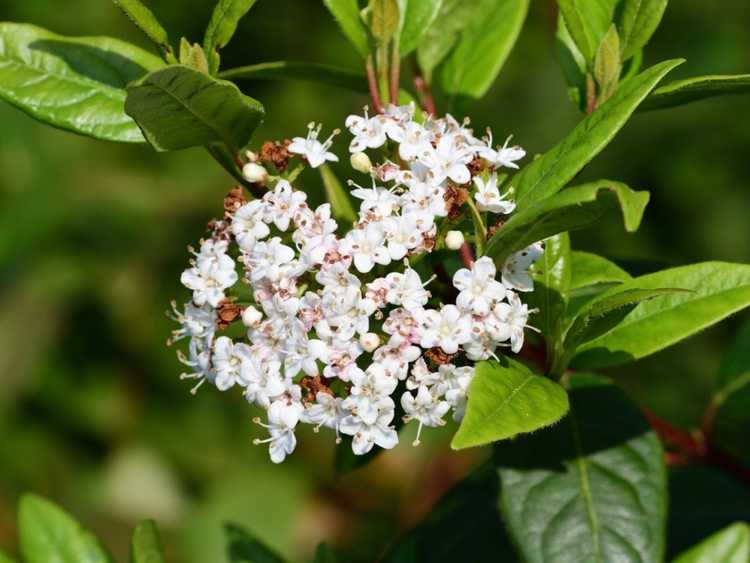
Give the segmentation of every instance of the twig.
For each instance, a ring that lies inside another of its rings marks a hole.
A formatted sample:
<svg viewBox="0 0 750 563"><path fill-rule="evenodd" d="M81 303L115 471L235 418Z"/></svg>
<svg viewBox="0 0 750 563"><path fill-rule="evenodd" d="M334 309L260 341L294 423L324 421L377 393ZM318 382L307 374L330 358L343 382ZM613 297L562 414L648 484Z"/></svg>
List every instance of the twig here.
<svg viewBox="0 0 750 563"><path fill-rule="evenodd" d="M425 111L431 115L436 115L436 110L435 103L429 86L423 77L417 73L414 77L414 85L416 90L420 97L420 100Z"/></svg>
<svg viewBox="0 0 750 563"><path fill-rule="evenodd" d="M392 53L390 75L390 93L391 103L398 106L399 93L400 71L400 60L398 42L394 40L392 48Z"/></svg>
<svg viewBox="0 0 750 563"><path fill-rule="evenodd" d="M366 63L366 69L369 92L373 105L373 109L378 113L383 113L384 109L380 96L372 56L368 56Z"/></svg>
<svg viewBox="0 0 750 563"><path fill-rule="evenodd" d="M459 252L461 259L463 263L467 268L471 268L474 261L473 255L470 247L468 243L464 242L462 246L460 247Z"/></svg>

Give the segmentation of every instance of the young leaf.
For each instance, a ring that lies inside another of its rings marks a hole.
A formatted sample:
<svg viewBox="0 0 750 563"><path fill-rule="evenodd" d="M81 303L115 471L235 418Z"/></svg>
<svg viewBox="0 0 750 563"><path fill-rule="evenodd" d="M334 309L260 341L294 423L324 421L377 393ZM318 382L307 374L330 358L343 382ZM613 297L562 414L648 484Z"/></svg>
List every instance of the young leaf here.
<svg viewBox="0 0 750 563"><path fill-rule="evenodd" d="M516 561L517 557L504 528L497 505L499 490L499 479L493 464L483 464L450 490L435 506L421 523L401 537L382 559L383 563L440 563L502 561Z"/></svg>
<svg viewBox="0 0 750 563"><path fill-rule="evenodd" d="M378 45L387 45L399 30L400 22L400 9L398 0L370 0L367 11L370 30L373 37Z"/></svg>
<svg viewBox="0 0 750 563"><path fill-rule="evenodd" d="M129 43L106 37L72 38L61 36L32 25L0 22L0 98L40 121L59 128L95 138L120 142L144 142L143 137L136 124L124 111L126 93L125 88L128 83L164 65L159 58Z"/></svg>
<svg viewBox="0 0 750 563"><path fill-rule="evenodd" d="M670 108L718 96L736 94L750 94L750 73L741 75L717 75L697 77L671 82L654 90L638 109L645 111L649 110Z"/></svg>
<svg viewBox="0 0 750 563"><path fill-rule="evenodd" d="M160 151L174 150L203 145L218 141L236 150L244 146L262 120L264 113L262 105L257 101L242 94L236 86L230 82L215 79L196 70L180 65L173 65L151 73L129 86L125 110L139 125L154 148Z"/></svg>
<svg viewBox="0 0 750 563"><path fill-rule="evenodd" d="M171 48L167 31L163 27L154 15L152 11L139 0L114 0L114 2L143 33L156 45L166 53L171 53Z"/></svg>
<svg viewBox="0 0 750 563"><path fill-rule="evenodd" d="M619 389L603 378L587 374L578 374L571 377L570 411L563 421L550 429L496 445L495 457L501 479L500 506L510 533L521 552L521 558L529 563L570 563L612 561L639 561L645 563L657 563L663 558L667 483L661 443L637 409Z"/></svg>
<svg viewBox="0 0 750 563"><path fill-rule="evenodd" d="M426 32L435 20L439 13L443 0L406 0L406 5L403 20L403 24L400 35L399 51L401 57L405 57L418 47Z"/></svg>
<svg viewBox="0 0 750 563"><path fill-rule="evenodd" d="M366 29L360 17L360 12L357 0L322 0L335 19L346 36L363 58L368 56L370 52L370 47Z"/></svg>
<svg viewBox="0 0 750 563"><path fill-rule="evenodd" d="M130 559L131 563L165 563L165 560L158 531L155 522L147 520L142 522L135 528L131 542L131 548Z"/></svg>
<svg viewBox="0 0 750 563"><path fill-rule="evenodd" d="M596 51L613 20L617 0L558 0L558 5L567 27L577 46L590 67L593 62Z"/></svg>
<svg viewBox="0 0 750 563"><path fill-rule="evenodd" d="M498 0L491 8L463 30L460 39L443 66L441 77L441 83L445 93L455 101L461 102L481 98L491 86L512 49L519 35L528 10L528 0Z"/></svg>
<svg viewBox="0 0 750 563"><path fill-rule="evenodd" d="M470 385L466 414L451 443L451 448L460 449L483 445L540 429L557 422L568 410L568 399L566 391L559 385L551 380L535 374L522 363L505 357L502 364L495 361L483 361L476 364L475 376Z"/></svg>
<svg viewBox="0 0 750 563"><path fill-rule="evenodd" d="M339 221L343 221L349 224L354 223L357 219L357 214L352 204L349 194L327 164L320 167L320 172L326 194L327 201L330 203L333 216Z"/></svg>
<svg viewBox="0 0 750 563"><path fill-rule="evenodd" d="M227 524L225 530L227 538L228 546L227 550L229 563L284 563L284 559L240 527L232 524Z"/></svg>
<svg viewBox="0 0 750 563"><path fill-rule="evenodd" d="M622 68L620 54L620 43L618 34L615 25L612 24L602 40L597 51L594 62L594 76L599 87L599 92L598 103L600 104L607 100L616 90Z"/></svg>
<svg viewBox="0 0 750 563"><path fill-rule="evenodd" d="M750 559L750 526L746 523L740 522L732 525L710 536L697 545L676 558L673 563L747 563Z"/></svg>
<svg viewBox="0 0 750 563"><path fill-rule="evenodd" d="M682 62L681 60L669 60L653 66L620 86L614 95L585 119L559 144L526 166L520 173L515 176L512 182L517 191L517 202L519 211L557 192L578 174L582 168L604 148L626 122L641 102L667 73Z"/></svg>
<svg viewBox="0 0 750 563"><path fill-rule="evenodd" d="M630 58L646 45L657 28L667 6L667 0L622 0L618 8L617 24L620 32L622 59L624 61Z"/></svg>
<svg viewBox="0 0 750 563"><path fill-rule="evenodd" d="M707 262L667 270L635 278L620 285L618 291L672 287L690 290L660 297L640 304L612 331L583 345L574 359L573 365L579 367L603 367L623 364L656 352L698 332L734 313L750 305L750 265L715 262Z"/></svg>
<svg viewBox="0 0 750 563"><path fill-rule="evenodd" d="M578 289L597 284L612 282L623 282L631 279L630 274L612 262L598 255L581 251L573 251L571 255L571 281L570 286L571 290Z"/></svg>
<svg viewBox="0 0 750 563"><path fill-rule="evenodd" d="M25 495L21 500L19 510L19 523L21 552L26 563L49 563L53 561L57 563L111 563L112 559L102 547L96 537L81 527L70 515L49 501L34 495Z"/></svg>
<svg viewBox="0 0 750 563"><path fill-rule="evenodd" d="M492 257L501 265L510 254L526 247L536 241L542 240L557 233L585 228L595 223L609 210L619 207L622 213L624 225L628 232L634 232L638 228L645 208L649 200L649 193L644 191L634 191L625 185L618 182L602 180L586 184L568 188L541 201L517 211L489 241L486 248L485 254Z"/></svg>
<svg viewBox="0 0 750 563"><path fill-rule="evenodd" d="M255 4L256 0L218 0L206 30L204 37L203 47L209 61L210 74L216 74L220 61L218 51L227 45L235 33L239 22Z"/></svg>
<svg viewBox="0 0 750 563"><path fill-rule="evenodd" d="M314 82L342 88L362 93L368 93L368 87L366 78L363 74L346 69L324 64L289 61L276 61L235 68L217 73L219 78L233 81L263 79L287 79Z"/></svg>

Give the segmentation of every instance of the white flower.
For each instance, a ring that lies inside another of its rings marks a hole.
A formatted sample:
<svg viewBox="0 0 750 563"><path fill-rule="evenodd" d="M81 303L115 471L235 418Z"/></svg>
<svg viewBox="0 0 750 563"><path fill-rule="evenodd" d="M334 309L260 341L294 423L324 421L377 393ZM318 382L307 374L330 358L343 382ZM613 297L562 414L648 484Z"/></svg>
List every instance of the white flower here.
<svg viewBox="0 0 750 563"><path fill-rule="evenodd" d="M447 178L458 184L465 184L470 181L471 175L467 166L473 158L473 153L460 138L452 134L445 134L439 140L436 147L427 150L419 156L419 160L428 167L435 183L441 183Z"/></svg>
<svg viewBox="0 0 750 563"><path fill-rule="evenodd" d="M248 182L255 183L265 183L268 178L268 172L264 167L254 162L249 162L243 166L242 172L243 176Z"/></svg>
<svg viewBox="0 0 750 563"><path fill-rule="evenodd" d="M409 391L402 393L401 400L401 404L404 410L406 421L417 420L419 424L416 438L412 444L415 446L419 445L421 432L423 426L436 427L444 425L444 421L442 418L448 411L450 407L449 403L440 399L432 394L429 388L423 385L419 387L416 398Z"/></svg>
<svg viewBox="0 0 750 563"><path fill-rule="evenodd" d="M497 151L497 155L493 162L497 166L502 166L517 169L519 168L515 162L523 158L526 154L525 150L518 146L509 147L508 144L512 137L508 137L503 146Z"/></svg>
<svg viewBox="0 0 750 563"><path fill-rule="evenodd" d="M497 175L493 171L486 182L479 176L475 176L474 180L477 190L475 198L479 210L500 214L510 214L515 208L515 203L504 199L509 195L507 193L501 196L497 184Z"/></svg>
<svg viewBox="0 0 750 563"><path fill-rule="evenodd" d="M441 379L439 386L445 396L445 400L450 404L453 409L453 419L458 422L462 419L465 413L469 386L474 376L474 368L470 366L457 367L451 364L440 365L439 372Z"/></svg>
<svg viewBox="0 0 750 563"><path fill-rule="evenodd" d="M350 192L353 197L363 200L360 206L360 212L371 212L375 214L379 217L388 217L393 214L399 204L399 197L395 195L392 191L385 188L376 186L373 179L372 188L364 188L350 181L348 185L357 187Z"/></svg>
<svg viewBox="0 0 750 563"><path fill-rule="evenodd" d="M293 138L287 149L290 153L299 154L305 157L312 168L317 168L327 161L338 162L338 157L333 153L328 150L331 146L333 137L340 131L336 130L322 143L318 141L318 137L321 131L322 124L309 123L308 126L308 134L306 138L298 137Z"/></svg>
<svg viewBox="0 0 750 563"><path fill-rule="evenodd" d="M272 401L276 398L281 396L286 390L285 381L280 372L281 364L279 361L275 360L259 363L253 357L253 361L248 368L246 374L249 380L245 390L245 399L250 403L254 403L263 408L268 409Z"/></svg>
<svg viewBox="0 0 750 563"><path fill-rule="evenodd" d="M352 451L357 455L363 455L367 453L376 445L385 449L391 449L397 445L398 441L398 435L395 430L390 424L394 415L394 409L380 411L374 423L370 424L366 423L359 417L354 415L350 415L344 418L341 423L340 429L342 433L353 436L352 445Z"/></svg>
<svg viewBox="0 0 750 563"><path fill-rule="evenodd" d="M282 244L280 237L274 237L266 242L260 242L255 245L250 253L246 256L245 263L250 269L250 277L251 281L258 281L264 278L274 281L280 280L283 270L283 266L291 263L295 256L294 250L292 248Z"/></svg>
<svg viewBox="0 0 750 563"><path fill-rule="evenodd" d="M215 385L220 391L224 391L232 387L236 384L243 387L247 385L251 377L250 372L252 368L252 355L250 347L243 343L234 343L229 337L221 336L215 340L212 361L216 372Z"/></svg>
<svg viewBox="0 0 750 563"><path fill-rule="evenodd" d="M388 286L386 297L389 303L402 306L409 310L418 309L427 304L430 294L424 287L425 283L423 283L416 271L408 267L403 273L394 272L387 275L386 279Z"/></svg>
<svg viewBox="0 0 750 563"><path fill-rule="evenodd" d="M176 307L176 302L173 301L171 318L181 324L181 328L173 331L169 343L170 344L186 337L210 338L216 330L216 324L217 318L215 309L209 305L205 304L201 307L197 306L191 302L187 302L184 307L184 312L179 311Z"/></svg>
<svg viewBox="0 0 750 563"><path fill-rule="evenodd" d="M385 238L383 233L379 226L373 224L369 224L362 229L355 229L347 233L341 244L341 251L345 254L352 256L355 268L362 273L366 273L372 270L376 263L383 265L388 264L391 260L390 256L384 245Z"/></svg>
<svg viewBox="0 0 750 563"><path fill-rule="evenodd" d="M272 403L268 409L268 425L264 425L270 433L270 437L263 440L258 439L254 440L255 444L268 443L270 457L273 463L280 463L293 452L296 446L296 438L294 430L299 420L302 409L301 405L283 399Z"/></svg>
<svg viewBox="0 0 750 563"><path fill-rule="evenodd" d="M191 394L195 394L205 381L214 381L215 374L211 360L211 343L201 338L191 338L189 346L189 356L186 356L181 350L177 352L177 356L180 362L189 367L193 371L181 373L180 379L194 379L198 381L196 385L190 390Z"/></svg>
<svg viewBox="0 0 750 563"><path fill-rule="evenodd" d="M256 242L265 238L270 234L270 230L268 226L264 221L265 205L263 201L259 200L252 200L236 210L232 217L231 230L239 246L243 251L247 252L251 251Z"/></svg>
<svg viewBox="0 0 750 563"><path fill-rule="evenodd" d="M393 403L389 396L395 389L398 383L397 379L391 375L379 363L373 363L363 372L354 373L351 380L353 384L349 395L342 404L344 408L354 412L365 424L374 424L378 417L379 412L385 409L392 408Z"/></svg>
<svg viewBox="0 0 750 563"><path fill-rule="evenodd" d="M377 349L373 355L373 360L379 364L390 375L398 379L402 380L406 378L408 373L409 365L420 357L421 353L420 349L412 344L408 339L398 334L393 334L388 343Z"/></svg>
<svg viewBox="0 0 750 563"><path fill-rule="evenodd" d="M525 249L512 255L508 258L503 266L502 273L502 282L507 288L525 292L533 291L533 280L528 271L530 266L543 255L544 251L543 247L541 243L535 243Z"/></svg>
<svg viewBox="0 0 750 563"><path fill-rule="evenodd" d="M385 144L386 140L386 121L384 117L380 115L369 117L365 108L365 116L351 115L346 119L345 124L355 138L350 142L349 150L353 153L357 153L369 148L372 149L378 148Z"/></svg>
<svg viewBox="0 0 750 563"><path fill-rule="evenodd" d="M440 311L430 310L425 311L422 321L423 325L421 333L421 344L423 348L439 347L448 354L456 353L460 345L467 343L471 338L471 322L455 305L444 305Z"/></svg>
<svg viewBox="0 0 750 563"><path fill-rule="evenodd" d="M408 121L405 125L397 127L390 127L388 130L388 135L399 144L399 156L406 161L412 161L420 155L432 151L432 143L433 135L420 124L413 121Z"/></svg>
<svg viewBox="0 0 750 563"><path fill-rule="evenodd" d="M392 260L399 260L405 257L408 252L418 247L421 243L423 238L418 226L416 217L407 215L400 217L391 217L384 220L382 224L383 230L386 234L388 251Z"/></svg>
<svg viewBox="0 0 750 563"><path fill-rule="evenodd" d="M412 390L417 389L421 386L431 386L440 381L439 372L430 372L424 359L420 357L414 364L411 369L410 377L406 381L406 385L407 389Z"/></svg>
<svg viewBox="0 0 750 563"><path fill-rule="evenodd" d="M224 290L234 285L238 279L238 275L234 268L234 261L227 256L223 256L232 264L231 269L215 263L207 262L195 266L184 271L181 276L181 283L189 289L193 290L193 302L200 307L207 303L212 307L216 308L225 298Z"/></svg>
<svg viewBox="0 0 750 563"><path fill-rule="evenodd" d="M301 420L307 423L316 425L315 431L322 427L334 429L336 433L337 441L340 441L339 434L339 428L342 420L348 413L342 408L342 399L325 392L316 392L316 403L307 406L301 416Z"/></svg>
<svg viewBox="0 0 750 563"><path fill-rule="evenodd" d="M514 353L518 353L523 346L524 338L524 328L528 326L527 321L530 312L527 305L521 302L519 298L515 293L509 292L507 296L509 303L500 303L495 306L493 313L506 328L511 344L511 348Z"/></svg>
<svg viewBox="0 0 750 563"><path fill-rule="evenodd" d="M283 232L287 230L290 222L300 208L305 206L306 196L304 192L294 190L287 180L280 180L276 185L274 190L265 194L263 198L265 205L265 220L269 222L273 222L278 229Z"/></svg>
<svg viewBox="0 0 750 563"><path fill-rule="evenodd" d="M456 300L456 305L461 309L479 315L486 315L490 310L493 304L502 300L505 296L506 290L502 283L495 280L496 270L493 260L486 256L478 259L472 264L471 269L461 269L456 272L453 278L453 284L460 292Z"/></svg>

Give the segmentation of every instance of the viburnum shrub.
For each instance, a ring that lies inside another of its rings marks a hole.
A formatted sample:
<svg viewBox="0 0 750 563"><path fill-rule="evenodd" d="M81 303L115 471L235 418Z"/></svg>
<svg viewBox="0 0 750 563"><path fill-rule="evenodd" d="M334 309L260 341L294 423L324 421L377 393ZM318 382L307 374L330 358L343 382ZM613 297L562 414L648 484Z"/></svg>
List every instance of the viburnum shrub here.
<svg viewBox="0 0 750 563"><path fill-rule="evenodd" d="M701 428L686 434L636 406L608 379L592 370L627 364L686 338L750 305L750 265L712 262L683 266L635 277L606 258L572 249L568 234L619 212L626 232L637 231L650 196L611 179L576 184L576 177L637 111L667 108L715 95L750 90L749 75L697 77L657 86L682 60L665 61L641 70L643 50L661 20L667 0L558 1L558 47L571 98L585 115L569 135L542 155L529 155L504 131L499 141L490 129L463 116L468 106L487 92L509 54L526 18L529 0L369 0L323 0L363 61L363 74L317 63L273 62L221 71L221 53L254 0L219 0L200 46L182 37L178 51L150 10L138 0L114 1L160 50L161 58L114 38L66 38L27 24L0 24L0 97L43 122L104 140L148 143L160 152L202 145L237 183L215 207L223 210L201 235L180 278L187 291L170 314L178 324L171 338L195 390L207 383L221 391L236 390L261 411L255 444L267 444L272 462L279 463L295 450L298 424L328 429L345 467L362 463L378 450L395 448L401 437L418 446L424 428L458 422L451 446L458 449L495 443L492 459L456 488L423 525L393 544L383 560L410 561L522 559L526 561L659 561L664 558L667 484L662 437L671 460L704 462L748 481L746 415L735 401L750 383L750 332L744 331L731 351ZM265 114L262 105L242 92L234 82L270 78L320 81L367 94L342 124L302 124L285 139L250 140ZM678 561L748 561L750 530L740 523L719 533L680 557ZM81 532L52 506L30 496L25 511L39 510L74 535ZM257 549L269 562L280 559L235 529L231 541ZM146 525L147 557L161 557L153 529ZM313 208L307 196L320 181L328 201ZM322 547L316 560L329 562L334 554ZM485 514L474 528L468 515ZM414 71L401 72L406 57Z"/></svg>

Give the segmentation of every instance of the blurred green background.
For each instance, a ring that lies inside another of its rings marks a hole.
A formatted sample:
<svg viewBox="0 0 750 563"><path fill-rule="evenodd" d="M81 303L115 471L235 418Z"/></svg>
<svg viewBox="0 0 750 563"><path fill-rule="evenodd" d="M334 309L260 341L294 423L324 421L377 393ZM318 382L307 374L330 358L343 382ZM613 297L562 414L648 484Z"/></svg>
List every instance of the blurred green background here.
<svg viewBox="0 0 750 563"><path fill-rule="evenodd" d="M290 558L303 561L323 539L347 552L347 560L373 560L399 531L411 526L445 489L467 472L483 453L453 454L446 443L454 427L431 433L422 448L412 448L407 440L366 469L338 479L333 472L331 436L302 435L298 451L282 466L272 466L264 449L252 446L252 414L240 396L205 388L194 398L176 376L182 368L164 343L172 326L164 314L170 300L187 298L177 279L188 258L186 245L199 239L209 218L219 213L222 196L233 183L200 149L157 155L145 146L109 145L48 128L0 103L0 524L0 548L14 550L17 535L14 522L17 498L25 490L47 495L81 518L123 560L132 524L147 516L160 521L172 561L203 563L223 560L222 523L230 520L247 527ZM574 236L576 246L619 260L634 272L706 260L750 261L750 97L726 97L667 111L639 114L585 173L586 178L614 178L653 192L641 231L625 237L617 220ZM555 59L553 2L536 0L518 44L492 91L471 112L476 128L492 127L498 139L510 134L532 154L549 148L581 118L566 96L565 85ZM696 422L708 398L723 350L743 319L740 315L672 349L613 373L634 398L675 424L688 427ZM261 0L242 24L223 58L224 67L280 59L331 62L356 69L359 61L318 0ZM750 72L750 11L746 0L726 0L719 11L703 2L673 2L647 51L645 65L676 56L689 59L673 76ZM363 97L326 87L300 83L257 82L244 89L266 105L268 118L255 140L302 135L309 120L322 120L330 130L367 102ZM147 47L147 42L111 3L99 0L0 2L0 19L34 23L65 35L115 35ZM175 39L181 35L198 42L213 5L212 0L155 0L149 3Z"/></svg>

